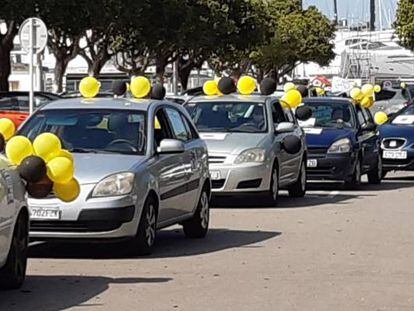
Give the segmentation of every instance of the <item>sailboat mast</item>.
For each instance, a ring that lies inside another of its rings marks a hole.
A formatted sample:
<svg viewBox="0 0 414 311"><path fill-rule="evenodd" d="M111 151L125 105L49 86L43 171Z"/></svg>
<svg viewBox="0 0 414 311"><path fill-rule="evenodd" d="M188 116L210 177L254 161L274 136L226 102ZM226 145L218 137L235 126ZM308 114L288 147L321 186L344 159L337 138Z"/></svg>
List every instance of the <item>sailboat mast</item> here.
<svg viewBox="0 0 414 311"><path fill-rule="evenodd" d="M338 23L338 11L337 0L334 0L334 22L336 26Z"/></svg>
<svg viewBox="0 0 414 311"><path fill-rule="evenodd" d="M374 31L375 29L375 19L376 21L375 8L376 4L375 3L376 0L370 0L370 22L369 26L371 31Z"/></svg>

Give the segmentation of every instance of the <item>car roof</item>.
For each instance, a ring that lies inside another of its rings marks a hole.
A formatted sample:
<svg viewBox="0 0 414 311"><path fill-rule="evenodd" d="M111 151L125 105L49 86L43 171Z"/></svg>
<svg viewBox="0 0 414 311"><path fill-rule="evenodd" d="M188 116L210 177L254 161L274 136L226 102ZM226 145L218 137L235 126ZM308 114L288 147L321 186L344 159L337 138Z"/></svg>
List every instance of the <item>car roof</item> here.
<svg viewBox="0 0 414 311"><path fill-rule="evenodd" d="M269 96L257 95L246 95L234 94L230 94L228 95L206 96L197 96L192 98L189 102L232 102L236 101L245 102L250 102L263 103L269 98L271 98Z"/></svg>
<svg viewBox="0 0 414 311"><path fill-rule="evenodd" d="M27 91L0 91L0 96L29 96L29 92ZM38 95L48 97L53 97L57 98L61 97L57 94L48 92L38 91L34 91L34 95L36 96Z"/></svg>
<svg viewBox="0 0 414 311"><path fill-rule="evenodd" d="M157 103L167 103L173 105L171 102L164 100L144 99L122 98L68 98L56 100L45 105L39 110L45 111L43 110L69 109L107 109L128 110L132 110L147 111L152 104Z"/></svg>
<svg viewBox="0 0 414 311"><path fill-rule="evenodd" d="M306 97L308 98L304 98L303 101L305 103L326 103L330 104L341 103L347 103L352 104L352 100L350 98L338 97Z"/></svg>

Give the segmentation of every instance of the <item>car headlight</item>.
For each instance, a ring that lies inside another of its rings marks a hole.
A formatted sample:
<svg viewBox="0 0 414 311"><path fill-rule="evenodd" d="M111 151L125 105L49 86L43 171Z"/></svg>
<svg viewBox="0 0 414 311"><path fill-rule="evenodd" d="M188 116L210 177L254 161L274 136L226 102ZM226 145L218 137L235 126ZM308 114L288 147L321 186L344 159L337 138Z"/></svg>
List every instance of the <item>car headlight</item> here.
<svg viewBox="0 0 414 311"><path fill-rule="evenodd" d="M234 162L236 164L246 163L253 162L263 162L265 159L265 151L266 150L257 148L255 149L249 149L244 151L238 155Z"/></svg>
<svg viewBox="0 0 414 311"><path fill-rule="evenodd" d="M99 182L95 187L92 194L92 197L100 197L117 196L129 194L132 190L134 182L134 174L130 172L126 172L124 173L120 173L109 176Z"/></svg>
<svg viewBox="0 0 414 311"><path fill-rule="evenodd" d="M328 152L329 153L347 153L351 151L351 142L348 138L344 138L336 141L329 147Z"/></svg>

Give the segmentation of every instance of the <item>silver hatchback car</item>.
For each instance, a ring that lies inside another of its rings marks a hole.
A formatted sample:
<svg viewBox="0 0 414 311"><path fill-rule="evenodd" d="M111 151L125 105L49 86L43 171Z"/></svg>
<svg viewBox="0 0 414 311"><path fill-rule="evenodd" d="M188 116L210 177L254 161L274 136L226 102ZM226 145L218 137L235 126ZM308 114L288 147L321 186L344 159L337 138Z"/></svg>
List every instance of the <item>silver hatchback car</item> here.
<svg viewBox="0 0 414 311"><path fill-rule="evenodd" d="M79 197L71 203L64 203L52 195L45 199L28 198L29 207L31 211L31 237L38 240L57 239L109 239L132 238L137 253L146 254L150 252L154 243L157 229L179 223L183 225L186 236L194 238L204 237L207 233L209 220L209 201L211 185L209 176L207 150L206 144L199 136L186 110L180 106L167 101L103 98L87 99L76 98L55 101L39 109L20 129L19 134L33 139L42 132L51 132L60 137L63 147L72 152L75 158L75 176L80 183L81 189Z"/></svg>
<svg viewBox="0 0 414 311"><path fill-rule="evenodd" d="M306 191L306 148L303 131L298 125L294 113L289 109L283 109L277 98L261 96L224 95L226 96L202 96L193 98L184 105L189 112L202 137L207 143L209 154L210 173L212 181L212 190L214 195L233 195L251 193L257 194L261 193L266 194L275 204L277 200L279 189L288 189L290 196L298 197L304 196Z"/></svg>

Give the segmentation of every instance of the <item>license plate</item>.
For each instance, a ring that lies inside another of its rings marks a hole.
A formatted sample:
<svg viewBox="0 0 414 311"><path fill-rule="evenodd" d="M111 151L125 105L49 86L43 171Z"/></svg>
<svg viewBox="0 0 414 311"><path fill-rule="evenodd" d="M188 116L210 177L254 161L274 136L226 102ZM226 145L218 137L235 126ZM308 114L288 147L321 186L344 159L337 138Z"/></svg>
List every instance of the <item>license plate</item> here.
<svg viewBox="0 0 414 311"><path fill-rule="evenodd" d="M383 158L386 159L407 159L407 152L405 151L387 151L386 149L383 153Z"/></svg>
<svg viewBox="0 0 414 311"><path fill-rule="evenodd" d="M317 167L317 160L315 159L308 159L307 162L307 167L308 167L312 168Z"/></svg>
<svg viewBox="0 0 414 311"><path fill-rule="evenodd" d="M30 219L41 220L59 220L60 218L60 211L58 208L42 207L31 207L30 210Z"/></svg>
<svg viewBox="0 0 414 311"><path fill-rule="evenodd" d="M221 175L220 171L210 171L210 175L212 180L217 180L221 179Z"/></svg>

